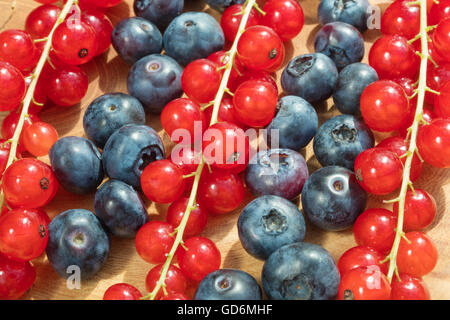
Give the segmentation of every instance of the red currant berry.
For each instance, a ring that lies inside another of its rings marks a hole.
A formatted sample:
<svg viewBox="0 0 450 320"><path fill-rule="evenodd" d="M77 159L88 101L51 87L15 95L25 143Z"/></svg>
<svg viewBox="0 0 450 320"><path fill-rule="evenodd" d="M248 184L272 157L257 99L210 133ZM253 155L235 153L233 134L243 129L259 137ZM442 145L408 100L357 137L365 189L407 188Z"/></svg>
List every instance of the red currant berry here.
<svg viewBox="0 0 450 320"><path fill-rule="evenodd" d="M95 33L98 43L98 47L95 56L99 55L103 53L110 47L111 43L111 36L113 29L112 23L108 17L103 13L97 10L88 10L82 12L80 20L91 26Z"/></svg>
<svg viewBox="0 0 450 320"><path fill-rule="evenodd" d="M406 38L396 35L385 35L378 39L373 45L369 53L369 63L377 72L380 79L392 79L404 77L415 78L419 68L419 58L415 53L411 45L409 45Z"/></svg>
<svg viewBox="0 0 450 320"><path fill-rule="evenodd" d="M142 190L148 199L157 203L170 203L178 199L183 194L186 185L183 176L183 172L179 167L169 160L159 160L151 163L143 170L141 177L141 184Z"/></svg>
<svg viewBox="0 0 450 320"><path fill-rule="evenodd" d="M428 290L425 284L422 279L411 276L407 274L400 274L400 282L395 276L391 284L391 300L430 300L430 295Z"/></svg>
<svg viewBox="0 0 450 320"><path fill-rule="evenodd" d="M20 103L24 97L26 88L24 79L22 75L19 70L12 65L4 61L0 61L0 84L1 82L0 91L0 111L8 111L13 109L17 107Z"/></svg>
<svg viewBox="0 0 450 320"><path fill-rule="evenodd" d="M180 268L185 276L190 279L196 281L200 281L208 274L220 268L221 260L221 256L220 252L214 243L209 239L202 237L194 237L185 241L184 246L177 249L177 257Z"/></svg>
<svg viewBox="0 0 450 320"><path fill-rule="evenodd" d="M220 22L220 24L224 33L225 39L231 42L234 41L240 25L242 19L242 15L243 7L241 4L236 4L227 8L223 13ZM258 12L253 8L252 8L248 17L247 23L245 28L248 28L252 26L259 25L260 23L260 18Z"/></svg>
<svg viewBox="0 0 450 320"><path fill-rule="evenodd" d="M107 8L116 6L122 2L122 0L90 0L91 4L96 6L101 7Z"/></svg>
<svg viewBox="0 0 450 320"><path fill-rule="evenodd" d="M443 168L450 168L450 118L443 119L439 118L434 120L428 125L421 126L418 131L417 142L419 152L425 161L433 166Z"/></svg>
<svg viewBox="0 0 450 320"><path fill-rule="evenodd" d="M263 127L270 123L275 114L278 98L278 94L277 89L267 82L255 80L251 80L243 83L237 89L233 98L234 112L237 119L241 122L249 126L256 127Z"/></svg>
<svg viewBox="0 0 450 320"><path fill-rule="evenodd" d="M450 81L446 81L440 88L440 95L435 96L434 103L435 111L438 117L446 118L450 118Z"/></svg>
<svg viewBox="0 0 450 320"><path fill-rule="evenodd" d="M48 75L46 86L46 92L49 98L58 106L72 106L80 102L87 92L88 88L88 78L85 72L80 67L67 65L61 68L56 69Z"/></svg>
<svg viewBox="0 0 450 320"><path fill-rule="evenodd" d="M381 21L381 32L386 35L399 35L407 38L408 39L412 38L417 35L420 31L420 9L418 5L413 5L408 2L408 0L397 0L390 4L382 16Z"/></svg>
<svg viewBox="0 0 450 320"><path fill-rule="evenodd" d="M55 196L59 186L57 181L50 166L36 159L29 159L20 159L9 166L4 173L2 186L5 196L6 201L14 207L35 208L39 208L49 203Z"/></svg>
<svg viewBox="0 0 450 320"><path fill-rule="evenodd" d="M368 192L377 195L384 195L392 192L399 188L402 182L403 166L401 161L395 153L383 148L372 148L364 151L355 159L355 169L356 177L360 185Z"/></svg>
<svg viewBox="0 0 450 320"><path fill-rule="evenodd" d="M143 260L153 264L163 263L166 259L166 255L169 253L174 242L174 238L171 234L174 232L174 228L169 223L157 221L151 221L142 226L137 233L135 240L135 244L137 252Z"/></svg>
<svg viewBox="0 0 450 320"><path fill-rule="evenodd" d="M337 264L341 277L351 270L361 267L369 267L371 266L380 268L381 272L385 274L388 272L386 263L381 264L380 262L384 259L380 253L374 249L366 246L358 246L350 249L345 252L340 258Z"/></svg>
<svg viewBox="0 0 450 320"><path fill-rule="evenodd" d="M421 277L431 272L434 268L438 259L438 252L432 240L425 234L421 232L407 232L404 237L409 240L401 239L397 256L397 265L399 273L406 273L412 276Z"/></svg>
<svg viewBox="0 0 450 320"><path fill-rule="evenodd" d="M0 252L13 260L22 261L29 261L38 257L43 253L47 245L48 239L48 226L42 220L41 216L35 210L21 209L14 209L0 217Z"/></svg>
<svg viewBox="0 0 450 320"><path fill-rule="evenodd" d="M242 182L238 175L231 173L217 171L202 177L199 187L199 200L206 208L210 212L214 214L223 214L228 213L238 208L242 203L244 199L245 190Z"/></svg>
<svg viewBox="0 0 450 320"><path fill-rule="evenodd" d="M0 33L0 59L10 63L17 68L22 71L28 71L32 70L35 66L37 62L36 57L36 48L31 37L27 32L20 30L6 30Z"/></svg>
<svg viewBox="0 0 450 320"><path fill-rule="evenodd" d="M188 237L195 236L201 233L204 229L207 223L208 213L202 205L198 203L193 210L191 210L184 232L184 236ZM167 211L166 220L171 225L176 228L180 225L186 211L187 206L190 198L184 197L177 200L170 205Z"/></svg>
<svg viewBox="0 0 450 320"><path fill-rule="evenodd" d="M429 25L436 25L440 23L443 19L450 18L450 0L441 0L438 2L434 2L434 1L428 16L429 21Z"/></svg>
<svg viewBox="0 0 450 320"><path fill-rule="evenodd" d="M199 105L195 102L189 99L184 98L180 98L170 101L164 108L161 114L161 124L166 132L175 143L181 143L190 145L194 143L193 139L197 138L201 140L201 135L207 127L204 113ZM188 141L184 141L184 137L189 137ZM179 129L183 131L176 131Z"/></svg>
<svg viewBox="0 0 450 320"><path fill-rule="evenodd" d="M187 280L179 268L173 265L170 265L165 278L165 284L167 292L172 293L179 293L184 294L186 290L187 286ZM152 292L156 286L159 280L163 266L161 263L150 270L147 275L145 280L146 284L146 288L148 292ZM156 295L155 299L159 300L163 295L163 290L160 289Z"/></svg>
<svg viewBox="0 0 450 320"><path fill-rule="evenodd" d="M205 132L203 136L203 154L206 162L216 168L227 170L237 173L241 172L245 170L249 161L249 140L244 131L236 125L224 122L220 122L209 127Z"/></svg>
<svg viewBox="0 0 450 320"><path fill-rule="evenodd" d="M187 296L183 294L179 293L168 293L168 294L164 296L159 300L189 300Z"/></svg>
<svg viewBox="0 0 450 320"><path fill-rule="evenodd" d="M433 40L433 46L436 52L440 55L444 57L448 57L448 53L450 49L450 18L449 18L442 20L437 26L433 34L432 42ZM449 60L448 58L445 60Z"/></svg>
<svg viewBox="0 0 450 320"><path fill-rule="evenodd" d="M60 13L61 13L61 9L54 5L49 4L45 4L38 7L31 12L28 16L26 20L25 26L25 30L34 38L43 38L48 36L57 20Z"/></svg>
<svg viewBox="0 0 450 320"><path fill-rule="evenodd" d="M390 300L391 288L389 282L386 276L376 268L374 270L370 267L363 267L354 269L346 273L342 278L339 286L338 299L343 300Z"/></svg>
<svg viewBox="0 0 450 320"><path fill-rule="evenodd" d="M264 81L269 83L273 85L276 90L277 89L277 85L274 79L269 72L264 71L252 70L246 70L236 81L236 85L237 87L241 85L243 83L247 81L252 80Z"/></svg>
<svg viewBox="0 0 450 320"><path fill-rule="evenodd" d="M436 215L437 209L435 199L428 193L424 190L419 189L415 189L415 192L411 191L407 191L405 199L404 218L404 229L407 231L419 230L424 229L431 225ZM399 204L395 203L393 207L393 211L396 216L398 215L398 210Z"/></svg>
<svg viewBox="0 0 450 320"><path fill-rule="evenodd" d="M36 277L36 272L33 266L28 262L20 262L9 259L0 253L0 300L17 300L22 296L30 289L34 282Z"/></svg>
<svg viewBox="0 0 450 320"><path fill-rule="evenodd" d="M438 67L436 67L432 64L429 64L427 71L427 86L432 89L436 91L440 91L442 86L448 81L450 81L450 63L446 62L447 63L440 63ZM436 94L430 92L426 92L425 101L429 104L434 105L435 100L437 96Z"/></svg>
<svg viewBox="0 0 450 320"><path fill-rule="evenodd" d="M207 59L199 59L188 64L182 73L181 80L182 87L187 96L200 103L207 103L213 101L221 83L222 75L218 70L218 66L213 62Z"/></svg>
<svg viewBox="0 0 450 320"><path fill-rule="evenodd" d="M361 214L357 219L354 225L354 236L358 245L371 247L383 254L391 248L395 237L395 229L397 225L397 220L391 211L384 209L368 209Z"/></svg>
<svg viewBox="0 0 450 320"><path fill-rule="evenodd" d="M62 61L69 64L76 65L87 63L97 54L98 46L98 41L94 29L88 24L76 18L69 17L66 21L58 26L55 30L52 39L52 47L56 56Z"/></svg>
<svg viewBox="0 0 450 320"><path fill-rule="evenodd" d="M284 46L282 41L272 28L264 26L254 26L249 28L243 33L238 42L237 49L237 54L240 61L246 68L257 70L269 70L277 64L282 56L284 57Z"/></svg>
<svg viewBox="0 0 450 320"><path fill-rule="evenodd" d="M110 286L105 292L103 298L103 300L139 300L142 296L142 295L138 289L131 285L124 283L120 283Z"/></svg>
<svg viewBox="0 0 450 320"><path fill-rule="evenodd" d="M217 120L217 122L227 122L235 125L241 128L245 128L245 125L240 122L240 121L236 119L234 111L233 99L229 96L225 96L222 100L219 109ZM207 123L210 123L212 116L213 109L212 107L208 107L205 111L205 116L207 120Z"/></svg>
<svg viewBox="0 0 450 320"><path fill-rule="evenodd" d="M298 2L293 0L268 0L262 9L266 14L261 17L261 24L265 25L273 29L284 42L292 39L298 35L302 29L304 24L304 14L302 8Z"/></svg>
<svg viewBox="0 0 450 320"><path fill-rule="evenodd" d="M37 157L47 155L49 151L52 146L58 139L58 134L55 128L51 125L47 123L43 122L36 122L27 127L23 132L23 144L27 151L33 155Z"/></svg>

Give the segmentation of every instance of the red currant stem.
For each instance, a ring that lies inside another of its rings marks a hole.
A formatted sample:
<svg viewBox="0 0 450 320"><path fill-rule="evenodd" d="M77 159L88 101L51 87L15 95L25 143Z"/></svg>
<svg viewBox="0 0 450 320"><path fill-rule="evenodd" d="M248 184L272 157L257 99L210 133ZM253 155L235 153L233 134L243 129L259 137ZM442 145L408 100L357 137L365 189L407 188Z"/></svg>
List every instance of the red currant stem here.
<svg viewBox="0 0 450 320"><path fill-rule="evenodd" d="M16 9L16 0L13 0L11 3L10 9L11 9L10 13L6 20L1 24L0 28L0 32L3 31L3 30L12 18L14 16Z"/></svg>
<svg viewBox="0 0 450 320"><path fill-rule="evenodd" d="M48 37L43 37L45 38L38 39L34 39L33 42L36 43L44 42L48 41Z"/></svg>
<svg viewBox="0 0 450 320"><path fill-rule="evenodd" d="M20 136L22 132L24 121L29 118L28 110L33 99L38 80L41 73L48 58L51 49L52 39L55 29L62 23L63 23L67 15L68 15L73 4L76 0L68 0L64 6L58 18L49 35L37 65L32 74L32 79L23 102L23 106L20 115L14 134L10 141L12 141L9 155L5 170L17 159L15 157ZM4 201L3 189L0 194L0 209L3 207Z"/></svg>
<svg viewBox="0 0 450 320"><path fill-rule="evenodd" d="M420 54L421 60L419 77L417 90L418 94L416 111L413 123L410 128L410 137L409 146L404 166L402 183L400 190L398 206L398 216L396 233L393 245L388 256L389 263L388 278L389 282L392 282L393 275L398 272L397 267L397 256L400 243L401 240L404 235L403 229L406 193L412 185L410 178L412 161L417 148L417 134L421 118L422 118L425 94L427 86L427 67L429 54L428 53L427 28L427 0L419 0L413 4L419 4L420 8L420 36L422 51Z"/></svg>
<svg viewBox="0 0 450 320"><path fill-rule="evenodd" d="M196 175L196 172L192 172L192 173L185 175L183 175L183 179L185 179L193 177Z"/></svg>
<svg viewBox="0 0 450 320"><path fill-rule="evenodd" d="M180 246L187 250L183 242L183 236L191 212L195 207L198 188L201 175L206 164L211 173L211 168L202 155L201 161L195 172L195 176L188 202L186 210L180 223L176 229L175 228L176 236L173 245L161 270L161 274L155 287L151 293L141 298L143 300L154 300L157 294L161 288L164 288L166 276L173 259L178 248ZM228 82L233 66L237 50L237 44L239 39L245 28L251 10L256 2L256 0L247 0L243 6L243 13L238 32L231 48L228 52L229 60L225 66L225 70L217 93L214 100L213 109L210 126L218 122L218 116L219 108L225 92L229 91L227 87Z"/></svg>
<svg viewBox="0 0 450 320"><path fill-rule="evenodd" d="M262 15L265 16L266 14L266 12L262 10L256 2L255 2L253 6L257 12L258 12Z"/></svg>

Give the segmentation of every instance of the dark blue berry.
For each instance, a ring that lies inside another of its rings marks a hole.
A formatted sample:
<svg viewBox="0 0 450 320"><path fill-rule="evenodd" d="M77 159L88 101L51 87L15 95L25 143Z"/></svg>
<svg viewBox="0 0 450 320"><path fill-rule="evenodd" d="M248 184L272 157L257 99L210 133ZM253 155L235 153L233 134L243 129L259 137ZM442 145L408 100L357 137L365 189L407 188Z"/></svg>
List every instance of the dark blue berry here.
<svg viewBox="0 0 450 320"><path fill-rule="evenodd" d="M325 122L319 129L314 139L313 147L315 156L322 166L326 166L335 165L344 167L353 170L356 157L365 150L374 147L374 137L372 132L366 124L362 120L350 115L341 115L332 118Z"/></svg>
<svg viewBox="0 0 450 320"><path fill-rule="evenodd" d="M181 14L184 4L184 0L134 0L134 11L136 16L144 18L154 23L161 31L165 29L170 23L174 18Z"/></svg>
<svg viewBox="0 0 450 320"><path fill-rule="evenodd" d="M141 103L135 98L129 95L121 93L109 93L101 96L92 101L86 110L83 119L83 125L86 135L98 145L102 149L108 139L116 130L125 125L130 124L145 124L146 119L144 110Z"/></svg>
<svg viewBox="0 0 450 320"><path fill-rule="evenodd" d="M213 17L206 13L202 12L187 12L182 14L173 20L165 31L163 39L164 47L166 54L178 61L182 65L186 65L195 60L207 57L214 52L222 50L224 46L225 40L223 32L218 22Z"/></svg>
<svg viewBox="0 0 450 320"><path fill-rule="evenodd" d="M134 237L141 226L148 222L148 215L143 202L136 191L130 186L125 183L118 180L109 180L101 186L95 194L94 205L96 215L112 234L119 237L125 237L129 238Z"/></svg>
<svg viewBox="0 0 450 320"><path fill-rule="evenodd" d="M112 33L111 38L113 47L124 60L131 65L140 59L151 54L160 53L162 49L162 35L158 28L151 22L145 19L137 17L132 17L120 21L115 27Z"/></svg>
<svg viewBox="0 0 450 320"><path fill-rule="evenodd" d="M338 231L346 229L352 226L359 215L365 210L367 199L367 195L357 181L353 172L345 168L337 166L328 166L320 169L312 174L304 185L301 198L303 210L309 221L320 228L331 231Z"/></svg>
<svg viewBox="0 0 450 320"><path fill-rule="evenodd" d="M140 177L145 167L153 161L164 159L165 155L164 147L162 142L156 131L149 127L144 125L126 125L111 135L106 144L103 151L103 163L106 173L110 178L122 181L136 188L140 188Z"/></svg>
<svg viewBox="0 0 450 320"><path fill-rule="evenodd" d="M332 94L336 85L338 77L338 71L333 61L327 56L321 53L315 53L298 56L292 59L284 70L281 77L281 83L283 90L289 94L301 97L310 102L319 102L328 99Z"/></svg>
<svg viewBox="0 0 450 320"><path fill-rule="evenodd" d="M49 155L51 165L57 179L64 189L75 194L87 194L95 191L102 181L104 177L102 162L102 157L99 151L93 142L82 137L70 136L62 138L55 142L50 150Z"/></svg>
<svg viewBox="0 0 450 320"><path fill-rule="evenodd" d="M194 300L261 300L262 298L261 288L255 279L249 274L241 270L229 269L221 269L212 272L203 278L196 290Z"/></svg>
<svg viewBox="0 0 450 320"><path fill-rule="evenodd" d="M268 258L264 264L262 272L262 281L263 289L268 298L274 300L323 300L334 299L337 294L340 281L340 275L335 263L330 253L318 245L303 242L287 245L282 247L276 251Z"/></svg>
<svg viewBox="0 0 450 320"><path fill-rule="evenodd" d="M357 28L361 33L368 29L368 20L371 13L369 10L370 5L367 0L321 0L318 9L318 17L320 24L324 25L333 22L342 22L350 24Z"/></svg>
<svg viewBox="0 0 450 320"><path fill-rule="evenodd" d="M183 70L177 62L168 56L158 54L154 54L145 57L136 62L130 70L127 81L127 85L129 93L140 101L147 112L160 113L166 104L175 99L180 97L183 93L181 85L181 75Z"/></svg>
<svg viewBox="0 0 450 320"><path fill-rule="evenodd" d="M108 256L110 248L109 238L97 218L92 212L82 209L72 209L64 212L56 216L49 225L49 238L46 250L47 256L54 270L63 278L67 278L78 271L80 271L80 275L83 280L90 278L98 272L104 264Z"/></svg>
<svg viewBox="0 0 450 320"><path fill-rule="evenodd" d="M265 260L276 250L285 245L303 241L305 234L305 222L303 216L298 207L286 199L276 196L267 195L258 198L249 203L244 209L240 215L238 221L238 234L242 245L249 254L258 259Z"/></svg>

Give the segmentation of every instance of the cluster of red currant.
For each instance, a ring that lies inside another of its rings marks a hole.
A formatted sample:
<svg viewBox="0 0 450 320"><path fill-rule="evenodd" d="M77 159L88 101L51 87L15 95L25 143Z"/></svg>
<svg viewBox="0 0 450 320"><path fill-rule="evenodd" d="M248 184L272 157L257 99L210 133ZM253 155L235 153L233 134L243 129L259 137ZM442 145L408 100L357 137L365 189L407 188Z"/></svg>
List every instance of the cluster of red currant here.
<svg viewBox="0 0 450 320"><path fill-rule="evenodd" d="M44 252L48 241L48 226L50 219L41 208L50 202L55 196L59 186L51 167L38 159L27 156L25 152L37 157L47 155L52 145L58 138L58 133L52 125L40 121L37 114L43 109L48 97L57 106L71 106L79 103L88 90L88 77L78 65L85 63L106 51L111 43L112 22L102 11L92 9L81 12L75 1L67 1L63 9L51 4L56 0L38 0L42 5L33 10L26 19L25 30L7 30L0 32L0 111L11 111L2 124L1 132L3 137L0 141L0 173L2 180L0 231L0 255L1 283L7 285L0 288L0 299L17 299L27 291L33 283L36 275L33 267L29 261L38 257ZM80 5L88 3L106 7L118 4L120 0L116 1L80 1Z"/></svg>
<svg viewBox="0 0 450 320"><path fill-rule="evenodd" d="M412 184L421 174L423 161L440 168L450 168L450 114L448 108L450 102L447 91L450 86L449 51L450 1L428 2L428 9L424 3L415 3L405 0L399 0L389 6L382 17L381 24L382 37L375 42L369 54L370 65L377 71L380 79L367 87L361 97L361 113L367 125L375 131L386 132L398 131L397 135L384 139L376 147L362 152L355 161L355 173L362 187L374 195L387 195L401 187L400 196L393 200L393 211L382 209L369 209L361 214L354 224L354 234L358 247L351 248L341 257L338 265L342 276L339 297L358 299L430 299L429 294L421 278L432 271L437 262L438 256L437 250L431 239L421 231L431 225L436 215L436 204L434 199L426 190L414 189ZM378 267L376 272L370 272L366 269L374 266ZM433 26L426 26L427 18ZM424 108L424 99L430 106ZM380 285L374 286L376 280ZM422 47L428 45L428 50ZM387 255L386 260L381 257Z"/></svg>

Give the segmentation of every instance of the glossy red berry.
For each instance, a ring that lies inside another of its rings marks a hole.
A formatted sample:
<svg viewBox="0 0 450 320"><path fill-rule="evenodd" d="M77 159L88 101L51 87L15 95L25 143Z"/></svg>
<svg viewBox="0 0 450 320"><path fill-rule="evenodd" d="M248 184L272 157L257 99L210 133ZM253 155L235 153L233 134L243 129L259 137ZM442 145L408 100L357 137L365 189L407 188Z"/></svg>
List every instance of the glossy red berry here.
<svg viewBox="0 0 450 320"><path fill-rule="evenodd" d="M7 111L15 109L20 103L24 97L26 88L24 79L22 75L19 70L12 65L4 61L0 61L0 84L1 82L0 91L0 111Z"/></svg>
<svg viewBox="0 0 450 320"><path fill-rule="evenodd" d="M238 175L231 173L217 171L210 174L204 175L200 182L198 196L199 196L199 200L206 208L210 213L217 214L223 214L228 213L238 208L242 203L244 199L245 190L242 182Z"/></svg>
<svg viewBox="0 0 450 320"><path fill-rule="evenodd" d="M234 111L236 118L241 122L249 126L256 127L263 127L270 123L275 114L278 98L278 94L277 89L272 86L269 82L254 80L250 80L241 84L236 91L234 97L233 97Z"/></svg>
<svg viewBox="0 0 450 320"><path fill-rule="evenodd" d="M391 285L391 300L430 300L430 295L428 290L425 284L421 278L417 278L406 274L400 274L400 282L395 276L393 279Z"/></svg>
<svg viewBox="0 0 450 320"><path fill-rule="evenodd" d="M282 41L272 28L264 26L254 26L249 28L243 33L238 42L237 49L237 54L240 61L246 68L257 70L270 70L280 61L280 57L284 57L284 51L285 49Z"/></svg>
<svg viewBox="0 0 450 320"><path fill-rule="evenodd" d="M229 97L230 96L225 96L222 100L219 109L217 120L217 122L227 122L235 125L239 127L244 129L245 125L238 120L235 116L235 114L233 102L233 98ZM205 111L206 122L209 124L211 120L212 114L214 108L212 107L208 107Z"/></svg>
<svg viewBox="0 0 450 320"><path fill-rule="evenodd" d="M237 173L244 171L249 161L249 139L242 129L233 124L225 122L220 122L209 127L203 134L203 154L205 161L214 167L219 169L231 171Z"/></svg>
<svg viewBox="0 0 450 320"><path fill-rule="evenodd" d="M378 267L385 275L387 272L387 263L380 263L384 258L379 252L372 248L365 246L357 246L345 251L340 258L337 264L341 277L351 270L361 267Z"/></svg>
<svg viewBox="0 0 450 320"><path fill-rule="evenodd" d="M450 117L450 81L446 81L440 88L440 94L435 97L434 102L435 111L437 116L439 117L446 118Z"/></svg>
<svg viewBox="0 0 450 320"><path fill-rule="evenodd" d="M346 273L342 278L339 286L338 297L339 300L390 300L391 287L386 276L376 268L366 267L354 269Z"/></svg>
<svg viewBox="0 0 450 320"><path fill-rule="evenodd" d="M186 290L187 286L187 280L180 269L174 265L170 265L166 275L165 282L164 281L165 287L168 293L179 293L184 294ZM146 284L146 288L148 292L152 292L155 288L159 280L163 266L161 263L150 270L147 275L145 280ZM160 289L157 294L155 298L157 300L163 297L163 291L164 290Z"/></svg>
<svg viewBox="0 0 450 320"><path fill-rule="evenodd" d="M189 300L189 299L185 294L177 293L168 293L168 294L164 296L159 300Z"/></svg>
<svg viewBox="0 0 450 320"><path fill-rule="evenodd" d="M14 300L18 299L26 293L30 289L34 282L36 277L36 272L34 267L28 262L22 262L11 260L0 253L0 300Z"/></svg>
<svg viewBox="0 0 450 320"><path fill-rule="evenodd" d="M35 210L21 209L14 209L0 217L0 252L7 256L8 258L19 261L29 261L38 257L43 253L47 245L48 239L48 225L43 222L41 217Z"/></svg>
<svg viewBox="0 0 450 320"><path fill-rule="evenodd" d="M432 64L429 64L427 71L427 86L431 89L436 91L440 91L442 86L447 82L450 81L450 65L449 61L444 63L440 63L438 67L436 67ZM434 105L435 100L437 96L436 94L430 92L426 92L425 99L428 104Z"/></svg>
<svg viewBox="0 0 450 320"><path fill-rule="evenodd" d="M440 23L443 19L450 18L450 0L441 0L438 2L433 2L433 4L429 13L428 17L429 21L429 25L436 25Z"/></svg>
<svg viewBox="0 0 450 320"><path fill-rule="evenodd" d="M384 209L368 209L361 214L357 219L354 225L353 232L354 230L354 236L357 244L361 246L368 246L378 251L382 254L386 253L392 246L395 236L395 229L397 225L397 220L391 211Z"/></svg>
<svg viewBox="0 0 450 320"><path fill-rule="evenodd" d="M90 0L91 4L96 6L101 7L107 8L116 6L122 2L122 0Z"/></svg>
<svg viewBox="0 0 450 320"><path fill-rule="evenodd" d="M425 234L421 232L407 232L404 237L409 240L401 239L397 256L397 265L399 273L406 273L412 276L421 277L431 272L436 265L438 258L438 252L432 240Z"/></svg>
<svg viewBox="0 0 450 320"><path fill-rule="evenodd" d="M25 23L25 30L34 38L43 38L49 35L49 34L57 20L60 13L61 13L61 9L54 5L49 4L45 4L38 7L33 10L28 16Z"/></svg>
<svg viewBox="0 0 450 320"><path fill-rule="evenodd" d="M439 118L432 121L429 125L425 125L419 128L417 139L418 151L425 161L433 166L441 168L450 168L450 118Z"/></svg>
<svg viewBox="0 0 450 320"><path fill-rule="evenodd" d="M48 76L46 84L46 92L49 98L58 106L72 106L80 102L87 92L88 88L88 78L85 72L80 67L67 65L52 71Z"/></svg>
<svg viewBox="0 0 450 320"><path fill-rule="evenodd" d="M409 0L397 0L390 4L382 16L381 21L381 32L386 35L399 35L407 38L408 39L412 38L418 34L420 30L420 9L418 5L413 5L407 2Z"/></svg>
<svg viewBox="0 0 450 320"><path fill-rule="evenodd" d="M207 223L208 213L202 204L197 203L191 211L184 231L184 236L187 237L195 236L201 233L204 229ZM177 200L170 205L167 211L166 220L171 225L176 228L180 225L184 216L189 200L186 196Z"/></svg>
<svg viewBox="0 0 450 320"><path fill-rule="evenodd" d="M23 132L23 144L27 151L33 155L37 157L47 155L49 151L52 146L58 139L58 134L55 128L51 125L47 123L43 122L36 122L27 127Z"/></svg>
<svg viewBox="0 0 450 320"><path fill-rule="evenodd" d="M235 4L225 9L221 17L220 24L224 33L225 39L231 42L233 42L235 38L239 28L242 19L242 15L243 7L241 4ZM253 8L252 8L248 17L246 28L260 24L260 18L258 12Z"/></svg>
<svg viewBox="0 0 450 320"><path fill-rule="evenodd" d="M29 71L33 69L37 63L36 54L36 48L31 37L27 32L20 30L10 29L12 30L6 30L0 33L0 60L6 61L22 71Z"/></svg>
<svg viewBox="0 0 450 320"><path fill-rule="evenodd" d="M170 203L178 199L183 194L186 185L183 176L183 172L179 167L169 160L159 160L151 163L143 170L141 177L141 184L142 190L148 199L157 203Z"/></svg>
<svg viewBox="0 0 450 320"><path fill-rule="evenodd" d="M274 79L270 73L265 71L251 70L246 70L246 71L242 73L242 75L237 78L236 83L237 87L241 85L243 83L250 80L255 80L264 81L269 83L273 85L276 90L277 89L277 85Z"/></svg>
<svg viewBox="0 0 450 320"><path fill-rule="evenodd" d="M126 283L120 283L110 286L105 292L103 298L103 300L139 300L142 296L142 295L138 289L133 286Z"/></svg>
<svg viewBox="0 0 450 320"><path fill-rule="evenodd" d="M368 192L377 195L384 195L392 192L399 188L402 182L403 168L402 162L396 154L384 148L372 148L364 151L355 159L355 169L356 177L360 185Z"/></svg>
<svg viewBox="0 0 450 320"><path fill-rule="evenodd" d="M385 35L378 39L373 45L369 53L369 63L377 72L380 79L392 79L404 77L415 78L419 68L419 57L416 55L412 46L407 43L407 38L396 35Z"/></svg>
<svg viewBox="0 0 450 320"><path fill-rule="evenodd" d="M190 279L196 281L200 281L208 274L220 268L221 260L221 256L220 252L214 243L209 239L202 237L194 237L185 241L184 246L186 248L180 247L177 251L177 257L180 268L185 276Z"/></svg>
<svg viewBox="0 0 450 320"><path fill-rule="evenodd" d="M142 226L137 233L135 240L135 244L137 252L143 260L153 264L163 263L166 259L166 256L170 251L175 239L171 234L174 232L174 228L169 223L157 221L151 221Z"/></svg>
<svg viewBox="0 0 450 320"><path fill-rule="evenodd" d="M448 55L450 48L450 18L445 18L447 19L442 20L437 26L433 34L433 38L432 39L434 48L438 54L446 58L446 60L450 60L448 57Z"/></svg>
<svg viewBox="0 0 450 320"><path fill-rule="evenodd" d="M181 84L184 91L190 98L200 103L208 103L214 100L220 85L222 77L222 73L218 71L218 66L213 62L207 59L198 59L188 64L184 70L181 77Z"/></svg>
<svg viewBox="0 0 450 320"><path fill-rule="evenodd" d="M111 35L113 30L113 26L111 21L105 14L100 11L96 10L87 10L82 12L80 20L91 26L95 33L98 44L97 50L95 54L96 56L101 54L105 52L109 48L111 44Z"/></svg>
<svg viewBox="0 0 450 320"><path fill-rule="evenodd" d="M302 29L304 24L304 14L302 8L298 2L294 0L268 0L262 10L266 13L261 18L261 24L262 24L271 28L276 32L283 41L287 41L292 39L298 35Z"/></svg>
<svg viewBox="0 0 450 320"><path fill-rule="evenodd" d="M431 225L435 218L437 209L436 204L434 197L424 190L419 189L415 189L415 192L407 191L405 199L404 218L404 229L407 231L412 231L421 230L426 228ZM398 216L398 208L399 204L395 202L393 209L394 214Z"/></svg>
<svg viewBox="0 0 450 320"><path fill-rule="evenodd" d="M201 136L207 126L207 125L204 113L199 105L190 99L184 98L178 98L168 103L164 108L161 114L161 123L164 129L173 142L190 145L194 143L194 139L201 139Z"/></svg>

